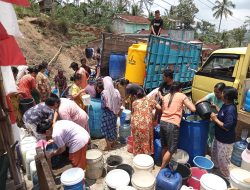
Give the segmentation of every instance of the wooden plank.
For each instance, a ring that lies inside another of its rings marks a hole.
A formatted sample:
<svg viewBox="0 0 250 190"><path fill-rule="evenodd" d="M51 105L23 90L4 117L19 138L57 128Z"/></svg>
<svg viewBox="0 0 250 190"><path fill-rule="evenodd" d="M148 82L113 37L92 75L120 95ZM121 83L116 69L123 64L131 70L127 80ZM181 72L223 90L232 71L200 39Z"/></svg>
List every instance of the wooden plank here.
<svg viewBox="0 0 250 190"><path fill-rule="evenodd" d="M43 151L41 148L37 148L36 150L37 154L35 158L36 165L38 178L39 184L41 190L55 190L57 189L52 173L51 169L47 161Z"/></svg>
<svg viewBox="0 0 250 190"><path fill-rule="evenodd" d="M249 128L250 126L250 113L242 110L239 110L238 115L238 120L244 123L249 124Z"/></svg>

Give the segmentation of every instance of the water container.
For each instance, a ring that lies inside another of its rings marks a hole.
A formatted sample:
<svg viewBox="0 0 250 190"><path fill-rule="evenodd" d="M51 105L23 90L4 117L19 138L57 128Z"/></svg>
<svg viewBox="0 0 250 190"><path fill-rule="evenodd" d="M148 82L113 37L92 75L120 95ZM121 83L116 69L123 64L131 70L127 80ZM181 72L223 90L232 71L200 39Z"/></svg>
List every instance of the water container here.
<svg viewBox="0 0 250 190"><path fill-rule="evenodd" d="M127 59L126 66L125 78L129 80L131 83L135 83L139 85L143 85L146 72L146 68L145 59L146 55L147 45L146 43L142 43L138 44L134 44L128 48L128 55Z"/></svg>
<svg viewBox="0 0 250 190"><path fill-rule="evenodd" d="M192 167L190 168L191 172L191 176L188 180L187 182L188 186L190 186L194 188L194 189L198 189L199 190L200 188L200 179L202 176L203 175L207 173L207 171L203 169L196 167Z"/></svg>
<svg viewBox="0 0 250 190"><path fill-rule="evenodd" d="M161 144L161 140L159 139L155 139L154 142L154 160L156 165L160 166L162 161L162 157L161 153L162 149Z"/></svg>
<svg viewBox="0 0 250 190"><path fill-rule="evenodd" d="M134 166L135 172L140 171L147 171L151 172L153 170L154 162L153 158L150 156L146 154L139 154L135 156L133 160L133 164Z"/></svg>
<svg viewBox="0 0 250 190"><path fill-rule="evenodd" d="M56 155L51 158L51 162L52 168L58 168L62 165L63 157L61 154L60 155ZM58 149L57 145L54 143L50 143L52 144L48 144L46 147L46 151L49 152L50 152L54 151Z"/></svg>
<svg viewBox="0 0 250 190"><path fill-rule="evenodd" d="M122 164L118 166L117 165L116 169L121 169L125 171L129 174L130 178L130 182L129 185L131 185L131 180L133 173L134 175L134 170L130 165L126 164Z"/></svg>
<svg viewBox="0 0 250 190"><path fill-rule="evenodd" d="M121 164L123 160L121 156L115 155L110 155L107 159L106 161L107 165L107 172L108 172L114 169Z"/></svg>
<svg viewBox="0 0 250 190"><path fill-rule="evenodd" d="M181 188L182 184L182 179L181 175L177 172L173 172L173 174L169 168L164 168L166 169L161 169L156 178L156 189L154 190L179 190Z"/></svg>
<svg viewBox="0 0 250 190"><path fill-rule="evenodd" d="M210 116L212 112L211 105L211 103L207 101L202 101L204 102L201 102L197 104L196 105L196 110L200 117L204 119L210 119Z"/></svg>
<svg viewBox="0 0 250 190"><path fill-rule="evenodd" d="M160 124L158 124L158 125L154 127L154 139L160 139Z"/></svg>
<svg viewBox="0 0 250 190"><path fill-rule="evenodd" d="M206 150L207 142L209 127L209 120L196 120L197 116L193 115L188 115L190 116L183 117L186 119L183 119L180 126L179 137L178 148L185 150L189 155L189 163L192 163L194 157L197 156L205 156Z"/></svg>
<svg viewBox="0 0 250 190"><path fill-rule="evenodd" d="M86 48L85 50L85 54L86 58L90 59L91 58L92 58L94 52L93 48Z"/></svg>
<svg viewBox="0 0 250 190"><path fill-rule="evenodd" d="M26 153L26 174L28 179L31 180L30 164L30 163L35 160L36 152L36 150L34 149L30 150L29 149Z"/></svg>
<svg viewBox="0 0 250 190"><path fill-rule="evenodd" d="M33 180L34 176L37 171L36 167L36 163L35 160L31 162L30 165L30 170L31 180L33 183Z"/></svg>
<svg viewBox="0 0 250 190"><path fill-rule="evenodd" d="M126 144L128 136L132 135L131 134L131 131L130 124L124 124L120 126L119 129L119 139L122 144Z"/></svg>
<svg viewBox="0 0 250 190"><path fill-rule="evenodd" d="M136 190L134 187L130 186L122 186L124 187L120 187L115 190Z"/></svg>
<svg viewBox="0 0 250 190"><path fill-rule="evenodd" d="M109 75L112 79L116 80L115 79L123 78L124 76L125 71L126 67L126 59L125 54L116 54L112 53L110 56L109 63Z"/></svg>
<svg viewBox="0 0 250 190"><path fill-rule="evenodd" d="M125 109L122 111L122 115L126 116L125 117L126 122L127 121L131 119L131 110Z"/></svg>
<svg viewBox="0 0 250 190"><path fill-rule="evenodd" d="M26 155L27 151L31 150L35 150L36 146L36 141L32 141L34 140L32 138L28 138L30 139L28 140L27 141L25 137L23 141L21 141L20 145L20 149L22 157L22 163L25 169L26 169Z"/></svg>
<svg viewBox="0 0 250 190"><path fill-rule="evenodd" d="M241 157L242 159L241 168L245 170L250 171L250 142L248 142L248 147L242 152ZM247 141L250 141L250 138L248 138Z"/></svg>
<svg viewBox="0 0 250 190"><path fill-rule="evenodd" d="M61 178L61 183L63 184L64 188L64 190L84 190L85 188L84 179L85 173L84 175L84 170L80 168L76 167L67 170L62 173Z"/></svg>
<svg viewBox="0 0 250 190"><path fill-rule="evenodd" d="M87 106L89 106L91 101L91 98L89 94L86 94L82 96L82 100L84 105Z"/></svg>
<svg viewBox="0 0 250 190"><path fill-rule="evenodd" d="M175 171L181 175L182 177L182 185L186 185L187 184L187 180L191 177L191 171L189 167L184 164L182 164L178 163L178 165Z"/></svg>
<svg viewBox="0 0 250 190"><path fill-rule="evenodd" d="M152 174L148 171L137 171L139 172L135 172L132 177L131 182L132 182L132 186L138 190L154 190L155 186L155 180L156 182L154 175Z"/></svg>
<svg viewBox="0 0 250 190"><path fill-rule="evenodd" d="M120 187L127 186L129 184L130 180L129 174L125 171L120 169L115 169L109 172L108 173L105 179L105 181L109 189L116 189Z"/></svg>
<svg viewBox="0 0 250 190"><path fill-rule="evenodd" d="M177 149L176 154L175 152L172 156L172 160L173 160L178 163L184 164L188 164L187 163L189 159L189 156L187 152L181 149Z"/></svg>
<svg viewBox="0 0 250 190"><path fill-rule="evenodd" d="M250 112L250 89L249 89L246 94L245 103L244 107L247 112Z"/></svg>
<svg viewBox="0 0 250 190"><path fill-rule="evenodd" d="M205 174L201 177L200 182L200 190L227 190L227 185L225 181L220 177L216 175L212 174L208 173L210 174Z"/></svg>
<svg viewBox="0 0 250 190"><path fill-rule="evenodd" d="M230 171L230 183L232 187L237 189L244 190L249 190L250 188L250 183L248 183L244 180L248 179L249 181L250 177L250 172L239 168L235 168Z"/></svg>
<svg viewBox="0 0 250 190"><path fill-rule="evenodd" d="M86 176L88 179L92 179L95 180L101 177L103 172L104 166L104 161L103 154L100 150L96 149L91 149L93 150L88 150L86 154L87 165L86 172Z"/></svg>
<svg viewBox="0 0 250 190"><path fill-rule="evenodd" d="M210 170L214 167L214 163L209 159L205 157L201 156L196 156L193 160L194 165L202 169L209 170Z"/></svg>
<svg viewBox="0 0 250 190"><path fill-rule="evenodd" d="M234 143L232 154L231 157L231 163L239 167L241 167L242 158L241 157L242 152L246 149L247 145L247 143L240 141Z"/></svg>
<svg viewBox="0 0 250 190"><path fill-rule="evenodd" d="M91 99L91 102L89 108L88 107L89 121L88 119L90 132L91 137L96 138L101 138L103 136L101 132L101 121L102 115L101 100L99 99Z"/></svg>
<svg viewBox="0 0 250 190"><path fill-rule="evenodd" d="M19 108L22 114L23 114L29 109L35 105L34 103L34 99L30 98L24 98L26 99L21 99L19 103Z"/></svg>
<svg viewBox="0 0 250 190"><path fill-rule="evenodd" d="M127 145L127 150L129 153L133 153L133 136L129 136L128 138Z"/></svg>

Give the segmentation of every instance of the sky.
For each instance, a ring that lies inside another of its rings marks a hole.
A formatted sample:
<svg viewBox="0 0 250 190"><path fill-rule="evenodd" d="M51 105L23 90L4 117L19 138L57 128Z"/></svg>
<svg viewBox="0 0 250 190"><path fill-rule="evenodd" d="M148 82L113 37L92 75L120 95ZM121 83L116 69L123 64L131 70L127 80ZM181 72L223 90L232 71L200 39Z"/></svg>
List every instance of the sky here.
<svg viewBox="0 0 250 190"><path fill-rule="evenodd" d="M221 30L231 30L231 29L239 27L243 25L246 18L246 16L250 16L250 0L230 0L237 6L232 10L233 12L233 17L229 16L227 20L223 17L221 26ZM196 21L200 21L197 19L202 19L211 22L211 23L216 25L217 29L219 24L219 18L218 20L213 17L213 11L210 9L215 5L211 4L215 2L215 0L194 0L194 2L199 10L199 11L196 15L197 18ZM179 1L177 0L154 0L154 3L151 8L152 11L159 9L163 14L164 12L164 8L168 10L169 10L170 6L169 4L177 5Z"/></svg>

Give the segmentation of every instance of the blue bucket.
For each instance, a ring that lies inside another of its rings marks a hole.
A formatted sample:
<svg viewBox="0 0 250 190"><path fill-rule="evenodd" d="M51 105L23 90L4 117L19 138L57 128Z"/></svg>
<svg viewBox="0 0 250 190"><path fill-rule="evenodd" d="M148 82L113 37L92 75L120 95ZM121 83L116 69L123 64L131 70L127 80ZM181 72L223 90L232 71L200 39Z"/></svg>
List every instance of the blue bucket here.
<svg viewBox="0 0 250 190"><path fill-rule="evenodd" d="M74 168L69 169L62 173L61 178L61 183L63 184L64 188L64 190L85 190L85 185L83 181L85 174L84 175L84 170L80 168L76 167Z"/></svg>
<svg viewBox="0 0 250 190"><path fill-rule="evenodd" d="M210 170L214 167L214 163L209 159L205 157L201 156L196 156L193 160L194 165L202 169L209 170Z"/></svg>

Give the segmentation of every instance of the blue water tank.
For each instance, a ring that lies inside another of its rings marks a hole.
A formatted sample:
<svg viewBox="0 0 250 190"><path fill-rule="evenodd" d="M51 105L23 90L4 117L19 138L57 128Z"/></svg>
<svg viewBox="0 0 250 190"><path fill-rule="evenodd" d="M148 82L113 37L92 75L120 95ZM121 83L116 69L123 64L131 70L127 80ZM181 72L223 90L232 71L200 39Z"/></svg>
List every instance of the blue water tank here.
<svg viewBox="0 0 250 190"><path fill-rule="evenodd" d="M234 143L232 154L231 157L231 163L239 167L241 166L242 159L241 155L242 153L246 148L247 147L247 143L240 141Z"/></svg>
<svg viewBox="0 0 250 190"><path fill-rule="evenodd" d="M179 148L186 151L189 155L189 163L193 165L193 158L196 156L205 156L206 151L208 134L209 128L209 120L199 120L197 116L193 115L185 115L180 125L179 137L178 148Z"/></svg>
<svg viewBox="0 0 250 190"><path fill-rule="evenodd" d="M110 55L109 64L109 74L112 79L116 79L123 78L125 73L126 67L126 58L125 54L112 54Z"/></svg>
<svg viewBox="0 0 250 190"><path fill-rule="evenodd" d="M101 132L101 124L102 112L101 103L101 99L91 99L90 105L88 109L89 119L89 125L90 133L91 137L96 138L101 138L103 136Z"/></svg>
<svg viewBox="0 0 250 190"><path fill-rule="evenodd" d="M247 112L250 112L250 89L249 89L246 94L245 103L244 107Z"/></svg>
<svg viewBox="0 0 250 190"><path fill-rule="evenodd" d="M155 139L154 142L154 161L156 165L161 165L162 160L161 151L162 151L161 140L159 139Z"/></svg>
<svg viewBox="0 0 250 190"><path fill-rule="evenodd" d="M156 190L179 190L181 188L182 184L182 179L181 175L177 172L170 172L172 171L168 168L167 168L160 170L160 171L157 176L156 181Z"/></svg>
<svg viewBox="0 0 250 190"><path fill-rule="evenodd" d="M120 141L122 144L126 144L127 142L128 135L129 136L131 136L131 129L130 124L125 123L119 127L119 137Z"/></svg>

